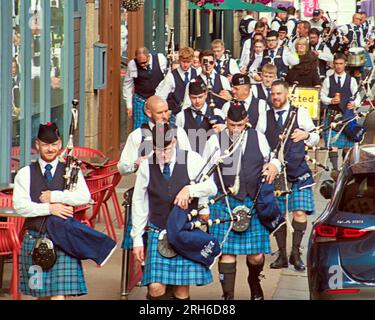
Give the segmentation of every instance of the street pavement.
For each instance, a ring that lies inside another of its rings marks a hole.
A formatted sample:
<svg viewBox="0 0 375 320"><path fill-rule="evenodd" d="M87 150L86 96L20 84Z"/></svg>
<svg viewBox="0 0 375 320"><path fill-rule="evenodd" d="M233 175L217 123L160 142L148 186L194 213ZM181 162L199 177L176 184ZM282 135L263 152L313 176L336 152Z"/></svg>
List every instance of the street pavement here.
<svg viewBox="0 0 375 320"><path fill-rule="evenodd" d="M88 295L72 299L83 300L117 300L126 298L130 300L145 300L146 292L146 288L142 287L137 287L126 297L121 297L121 286L122 254L121 243L123 235L123 229L116 228L116 231L119 243L117 249L111 258L104 267L100 268L95 265L92 261L84 261L83 266L88 289ZM296 272L291 266L287 269L278 270L270 269L269 265L277 256L267 255L263 273L265 276L261 283L267 300L304 300L309 299L307 276L306 272ZM192 299L203 300L221 300L221 288L218 276L217 264L212 267L214 282L209 285L200 287L191 287L190 295ZM247 281L248 272L244 256L238 256L235 296L235 299L247 300L251 297ZM303 241L303 248L304 262L306 253L308 238L310 234L312 223L320 214L325 207L326 201L315 191L316 214L310 217L307 231ZM11 263L7 262L5 266L4 281L3 288L9 288L11 271ZM132 182L130 179L123 179L117 191L121 202L123 198L123 193ZM274 237L271 237L272 251L277 252L277 247ZM9 300L12 298L7 294L0 296L0 300ZM98 224L98 230L105 232L105 228L103 224ZM291 234L288 234L288 248L291 248ZM23 296L22 298L26 300L32 300L32 297ZM117 226L117 220L114 225Z"/></svg>

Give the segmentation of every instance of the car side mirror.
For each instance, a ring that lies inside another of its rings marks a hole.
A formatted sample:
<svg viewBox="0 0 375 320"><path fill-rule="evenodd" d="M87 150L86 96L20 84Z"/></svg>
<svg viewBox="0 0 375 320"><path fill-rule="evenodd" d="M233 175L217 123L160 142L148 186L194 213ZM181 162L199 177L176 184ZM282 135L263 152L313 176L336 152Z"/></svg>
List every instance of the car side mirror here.
<svg viewBox="0 0 375 320"><path fill-rule="evenodd" d="M320 189L320 194L327 200L332 198L334 192L334 188L335 182L332 180L326 180L322 182Z"/></svg>

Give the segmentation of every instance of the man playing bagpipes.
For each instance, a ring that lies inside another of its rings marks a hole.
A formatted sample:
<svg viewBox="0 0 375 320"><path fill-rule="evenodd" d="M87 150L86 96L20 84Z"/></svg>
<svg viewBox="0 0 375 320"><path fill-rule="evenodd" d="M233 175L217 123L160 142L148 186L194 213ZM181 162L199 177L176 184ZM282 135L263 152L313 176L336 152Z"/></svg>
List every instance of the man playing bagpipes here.
<svg viewBox="0 0 375 320"><path fill-rule="evenodd" d="M289 92L289 87L286 82L279 80L273 83L271 91L272 103L272 108L263 116L258 120L257 130L264 133L270 146L274 151L274 155L280 159L283 165L283 173L278 180L284 185L281 191L281 195L276 198L281 211L285 214L292 211L293 217L292 226L294 230L293 235L293 242L292 249L289 261L298 271L304 271L305 267L300 256L300 245L307 226L307 215L314 213L314 200L312 188L314 181L312 173L305 159L306 156L305 143L311 146L319 144L319 134L308 132L316 128L307 110L303 108L299 108L292 106L288 100ZM271 264L271 268L288 268L288 262L286 248L286 242L287 230L285 224L275 232L276 239L279 249L279 255L276 261ZM288 184L292 185L290 188Z"/></svg>
<svg viewBox="0 0 375 320"><path fill-rule="evenodd" d="M65 190L65 163L59 162L58 157L62 144L58 129L54 123L49 123L40 126L35 144L40 156L37 162L23 168L16 174L13 198L13 204L17 213L26 218L24 227L25 233L21 248L20 259L20 289L23 294L46 299L60 300L67 296L83 295L87 293L81 262L84 259L93 259L98 265L103 265L114 251L116 244L111 238L81 223L73 218L73 207L90 203L90 193L81 171L77 172L76 187L72 190ZM34 255L34 251L38 249L38 244L44 242L47 246L48 251L54 249L55 255L51 253L49 257L39 257Z"/></svg>
<svg viewBox="0 0 375 320"><path fill-rule="evenodd" d="M224 219L242 213L241 221L236 229L229 222L213 226L211 232L222 244L222 254L219 264L219 271L224 300L234 300L234 294L236 271L236 255L247 255L247 264L249 271L248 281L251 292L251 299L256 300L264 299L259 277L264 265L264 254L270 253L269 228L270 218L263 215L271 209L271 215L279 212L273 196L273 188L270 184L278 173L280 163L276 158L270 162L270 150L265 136L254 129L248 128L249 124L248 114L243 105L234 104L229 108L226 123L227 129L217 135L213 135L208 141L204 155L204 159L208 162L216 164L206 174L214 173L215 182L219 190L219 194L227 194L226 201L216 202L211 209L211 219ZM259 209L257 198L263 198L262 203L269 207ZM267 183L261 183L262 174L266 174ZM253 211L253 202L257 202ZM274 215L270 221L276 220ZM259 192L261 197L257 196Z"/></svg>
<svg viewBox="0 0 375 320"><path fill-rule="evenodd" d="M142 284L148 286L148 299L155 300L167 300L166 285L172 285L174 290L174 298L179 299L189 299L189 285L205 285L212 282L212 275L208 267L179 255L169 258L162 256L158 249L159 243L167 224L168 218L172 209L176 205L185 210L192 210L200 204L207 202L207 197L214 195L217 189L213 181L209 180L191 185L190 184L198 175L204 164L203 159L195 152L182 150L176 146L178 142L174 132L168 124L157 124L152 131L152 138L154 150L154 155L141 163L137 175L133 197L132 217L133 225L131 235L134 243L133 252L136 261L145 262ZM147 253L145 249L142 237L148 224ZM202 211L202 215L208 212Z"/></svg>
<svg viewBox="0 0 375 320"><path fill-rule="evenodd" d="M341 116L345 119L353 116L353 109L361 104L359 94L353 101L353 98L358 89L357 81L355 79L345 72L347 57L341 53L337 53L334 57L333 64L334 74L325 79L322 85L321 93L320 97L327 110L324 124L327 126L334 122L337 117ZM344 158L349 149L354 145L355 140L353 140L354 136L347 130L342 130L338 127L325 131L324 136L325 143L327 147L333 147L332 151L329 152L329 157L332 163L333 168L331 173L331 177L336 180L338 176L338 149L343 149L343 158Z"/></svg>

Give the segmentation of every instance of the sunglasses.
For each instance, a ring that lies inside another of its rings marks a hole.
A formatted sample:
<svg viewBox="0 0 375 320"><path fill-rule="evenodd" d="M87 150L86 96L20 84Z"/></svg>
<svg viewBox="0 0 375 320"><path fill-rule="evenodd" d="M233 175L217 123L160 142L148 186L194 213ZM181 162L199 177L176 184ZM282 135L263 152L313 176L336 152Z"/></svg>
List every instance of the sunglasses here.
<svg viewBox="0 0 375 320"><path fill-rule="evenodd" d="M208 65L208 64L213 65L214 65L215 62L211 60L212 61L204 59L203 62L203 64Z"/></svg>

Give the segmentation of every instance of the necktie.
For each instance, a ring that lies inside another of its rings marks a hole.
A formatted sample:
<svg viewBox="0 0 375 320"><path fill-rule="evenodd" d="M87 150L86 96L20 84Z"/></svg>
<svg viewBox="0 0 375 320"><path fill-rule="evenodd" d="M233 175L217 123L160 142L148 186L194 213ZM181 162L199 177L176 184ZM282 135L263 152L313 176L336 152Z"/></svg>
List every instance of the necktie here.
<svg viewBox="0 0 375 320"><path fill-rule="evenodd" d="M185 87L189 82L189 72L185 72L184 75L185 73L185 77L184 81Z"/></svg>
<svg viewBox="0 0 375 320"><path fill-rule="evenodd" d="M202 119L202 115L200 114L196 114L195 121L197 127L199 127L201 125Z"/></svg>
<svg viewBox="0 0 375 320"><path fill-rule="evenodd" d="M218 74L221 74L221 60L217 60L216 71Z"/></svg>
<svg viewBox="0 0 375 320"><path fill-rule="evenodd" d="M52 165L51 164L47 164L45 167L45 171L44 176L47 181L48 185L52 180L53 178L52 175L51 171L52 167Z"/></svg>
<svg viewBox="0 0 375 320"><path fill-rule="evenodd" d="M341 76L338 76L338 85L341 89L342 86L341 81Z"/></svg>
<svg viewBox="0 0 375 320"><path fill-rule="evenodd" d="M151 75L152 74L152 70L150 66L151 65L147 65L147 71L148 75Z"/></svg>
<svg viewBox="0 0 375 320"><path fill-rule="evenodd" d="M274 50L272 50L271 49L270 54L271 59L274 59Z"/></svg>
<svg viewBox="0 0 375 320"><path fill-rule="evenodd" d="M165 179L169 181L171 177L170 167L170 163L165 163L163 169L163 175Z"/></svg>
<svg viewBox="0 0 375 320"><path fill-rule="evenodd" d="M267 92L267 99L266 99L268 104L270 104L271 100L271 88L266 88Z"/></svg>
<svg viewBox="0 0 375 320"><path fill-rule="evenodd" d="M276 112L278 115L277 124L279 128L282 128L283 126L283 115L285 112L285 110Z"/></svg>

